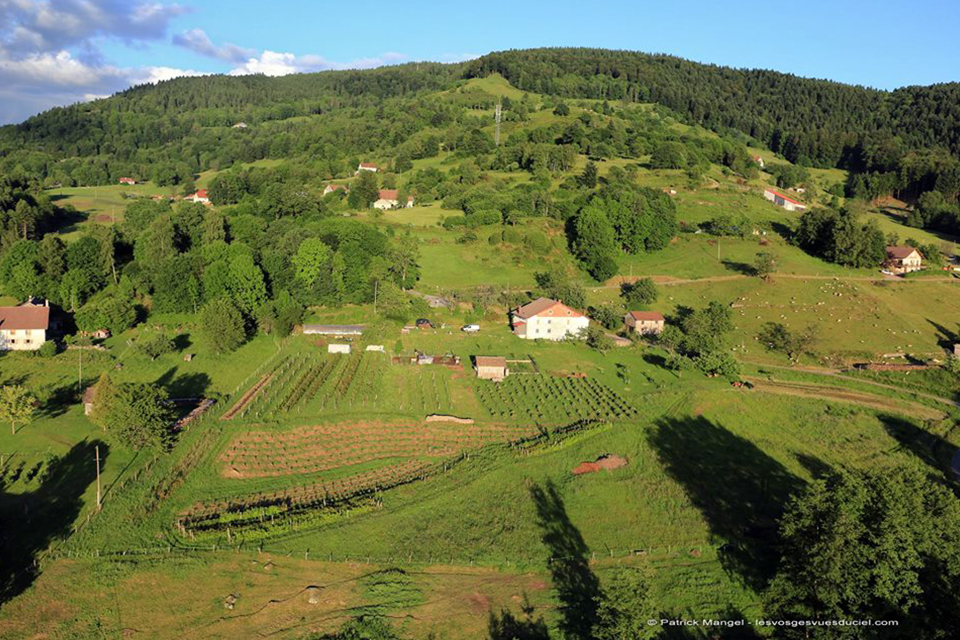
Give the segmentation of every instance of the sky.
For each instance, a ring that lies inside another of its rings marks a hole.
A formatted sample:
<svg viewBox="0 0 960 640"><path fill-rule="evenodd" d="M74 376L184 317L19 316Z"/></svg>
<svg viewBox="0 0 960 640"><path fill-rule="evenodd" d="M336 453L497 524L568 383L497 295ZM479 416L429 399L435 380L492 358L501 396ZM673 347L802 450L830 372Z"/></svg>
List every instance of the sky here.
<svg viewBox="0 0 960 640"><path fill-rule="evenodd" d="M800 2L692 0L562 0L477 3L460 0L327 1L163 0L0 0L0 124L17 122L49 108L104 97L130 86L184 75L261 73L271 75L349 68L365 68L423 60L458 62L503 49L549 46L586 46L670 54L697 61L737 67L766 68L800 75L888 89L908 85L960 81L960 0L807 0Z"/></svg>

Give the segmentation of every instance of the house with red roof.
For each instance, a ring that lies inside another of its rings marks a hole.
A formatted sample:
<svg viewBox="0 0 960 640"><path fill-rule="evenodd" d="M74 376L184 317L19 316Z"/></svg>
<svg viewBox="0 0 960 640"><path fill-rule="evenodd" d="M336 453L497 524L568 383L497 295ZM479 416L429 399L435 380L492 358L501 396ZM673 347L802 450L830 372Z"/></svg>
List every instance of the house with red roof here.
<svg viewBox="0 0 960 640"><path fill-rule="evenodd" d="M923 257L921 253L913 247L905 246L888 246L886 249L886 259L883 265L890 271L900 274L914 272L922 269L922 263Z"/></svg>
<svg viewBox="0 0 960 640"><path fill-rule="evenodd" d="M763 157L756 155L758 156L752 156L753 161L761 168L765 168L765 164L762 158Z"/></svg>
<svg viewBox="0 0 960 640"><path fill-rule="evenodd" d="M211 204L208 194L207 189L201 189L190 195L185 197L184 200L207 205Z"/></svg>
<svg viewBox="0 0 960 640"><path fill-rule="evenodd" d="M0 307L0 350L38 350L46 340L46 333L49 327L50 309L48 305L30 304L25 304L20 306L10 307Z"/></svg>
<svg viewBox="0 0 960 640"><path fill-rule="evenodd" d="M328 184L322 192L324 196L337 191L342 191L345 193L349 193L349 189L346 185L336 184Z"/></svg>
<svg viewBox="0 0 960 640"><path fill-rule="evenodd" d="M129 177L122 177L118 180L119 184L132 185L136 185L137 183L136 179Z"/></svg>
<svg viewBox="0 0 960 640"><path fill-rule="evenodd" d="M631 331L643 335L658 335L663 331L665 323L665 319L663 315L657 312L641 311L631 311L625 315L625 324L628 332Z"/></svg>
<svg viewBox="0 0 960 640"><path fill-rule="evenodd" d="M806 209L806 206L798 201L775 190L769 188L764 190L764 198L789 211L802 211Z"/></svg>
<svg viewBox="0 0 960 640"><path fill-rule="evenodd" d="M562 302L542 297L514 310L511 314L511 324L514 334L524 339L543 339L557 341L572 337L579 337L585 332L589 325L589 318L583 314L565 305Z"/></svg>
<svg viewBox="0 0 960 640"><path fill-rule="evenodd" d="M362 171L369 171L375 173L379 171L379 166L373 163L360 162L356 171L355 175L360 173Z"/></svg>
<svg viewBox="0 0 960 640"><path fill-rule="evenodd" d="M392 189L383 189L378 191L378 198L373 204L374 208L382 210L400 208L399 194L398 190ZM413 206L414 202L413 196L408 196L404 207L409 208Z"/></svg>

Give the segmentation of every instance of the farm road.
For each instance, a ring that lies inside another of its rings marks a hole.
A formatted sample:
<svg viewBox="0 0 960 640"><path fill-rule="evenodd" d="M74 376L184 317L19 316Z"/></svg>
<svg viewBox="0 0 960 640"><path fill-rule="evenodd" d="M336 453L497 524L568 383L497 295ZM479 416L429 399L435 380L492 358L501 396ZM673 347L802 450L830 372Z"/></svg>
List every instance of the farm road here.
<svg viewBox="0 0 960 640"><path fill-rule="evenodd" d="M589 288L594 291L619 288L622 282L634 281L646 277L651 278L659 286L669 286L741 280L755 277L742 274L730 274L732 275L712 276L686 279L663 275L616 276L603 285ZM960 280L948 276L940 277L904 279L893 276L840 276L793 274L775 273L769 277L772 279L819 280L860 281L866 282L873 281L895 281L905 283L928 282L953 283L960 284Z"/></svg>
<svg viewBox="0 0 960 640"><path fill-rule="evenodd" d="M793 367L782 365L773 365L756 362L744 361L745 363L770 369L776 369L790 371L798 371L811 374L842 379L885 389L910 393L914 396L931 400L954 407L960 407L960 402L952 399L923 392L902 388L894 385L843 375L843 370L803 366Z"/></svg>

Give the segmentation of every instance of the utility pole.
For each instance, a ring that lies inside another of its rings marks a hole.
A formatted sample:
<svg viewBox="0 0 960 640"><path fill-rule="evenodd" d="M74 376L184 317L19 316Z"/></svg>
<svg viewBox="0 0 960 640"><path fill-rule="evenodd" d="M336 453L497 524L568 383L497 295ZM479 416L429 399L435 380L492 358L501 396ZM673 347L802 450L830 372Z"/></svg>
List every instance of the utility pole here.
<svg viewBox="0 0 960 640"><path fill-rule="evenodd" d="M495 111L495 120L496 124L495 135L495 145L499 147L500 141L500 128L501 124L502 104L502 99L498 97L498 100Z"/></svg>
<svg viewBox="0 0 960 640"><path fill-rule="evenodd" d="M378 294L378 285L379 281L375 279L375 290L374 305L373 312L374 310L374 315L376 315L377 302Z"/></svg>
<svg viewBox="0 0 960 640"><path fill-rule="evenodd" d="M100 511L101 507L101 492L100 469L99 447L98 444L95 448L96 460L96 471L97 493L96 499L97 511Z"/></svg>
<svg viewBox="0 0 960 640"><path fill-rule="evenodd" d="M83 353L82 345L77 345L78 349L78 391L82 391L82 351Z"/></svg>

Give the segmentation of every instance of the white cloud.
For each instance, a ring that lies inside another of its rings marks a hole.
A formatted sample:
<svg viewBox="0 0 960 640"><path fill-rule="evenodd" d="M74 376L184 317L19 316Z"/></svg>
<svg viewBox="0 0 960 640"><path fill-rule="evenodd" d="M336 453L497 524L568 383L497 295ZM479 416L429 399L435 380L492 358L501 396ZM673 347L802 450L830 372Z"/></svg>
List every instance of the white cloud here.
<svg viewBox="0 0 960 640"><path fill-rule="evenodd" d="M327 70L358 69L364 69L399 63L407 59L406 55L394 52L388 52L375 57L361 58L346 63L333 61L317 55L309 55L297 56L293 53L265 50L257 57L251 57L242 64L230 71L228 75L239 75L262 74L270 76L278 76Z"/></svg>
<svg viewBox="0 0 960 640"><path fill-rule="evenodd" d="M172 39L173 43L199 54L220 60L233 63L243 63L256 55L255 49L241 47L230 43L225 43L220 46L215 46L203 29L195 28L176 35Z"/></svg>
<svg viewBox="0 0 960 640"><path fill-rule="evenodd" d="M0 0L0 42L12 54L55 52L83 44L94 38L109 37L131 42L161 39L165 37L172 19L187 12L187 9L177 4L163 4L155 2L142 2L132 3L127 0Z"/></svg>

